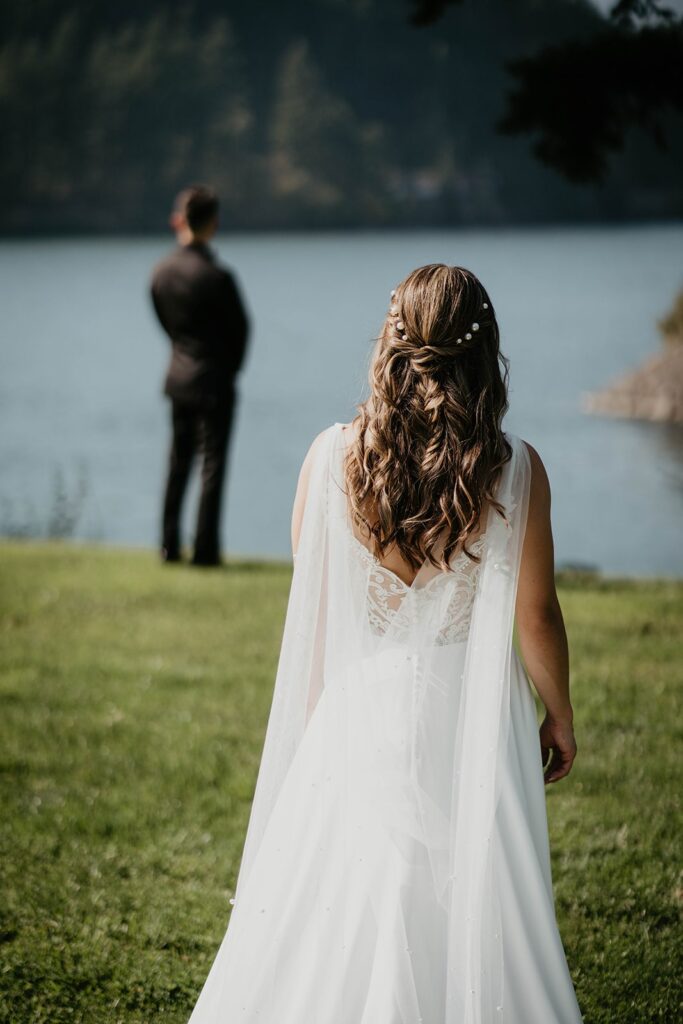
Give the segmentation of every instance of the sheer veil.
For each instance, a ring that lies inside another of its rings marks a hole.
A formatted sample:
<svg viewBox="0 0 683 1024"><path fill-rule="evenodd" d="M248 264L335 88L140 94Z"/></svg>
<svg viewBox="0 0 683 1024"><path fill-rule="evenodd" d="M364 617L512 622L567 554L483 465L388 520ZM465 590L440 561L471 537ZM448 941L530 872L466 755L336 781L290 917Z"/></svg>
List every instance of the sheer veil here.
<svg viewBox="0 0 683 1024"><path fill-rule="evenodd" d="M413 908L390 906L375 882L365 888L362 880L381 877L379 835L388 836L401 857L395 862L422 865L430 881L430 898L442 908L449 964L442 1018L449 1024L484 1024L503 1019L503 941L494 858L494 822L509 728L510 678L514 608L528 505L531 460L522 439L507 432L513 455L501 473L496 494L507 516L488 510L475 589L471 584L472 563L463 558L452 573L434 573L426 563L410 588L382 568L351 532L342 472L344 442L341 424L332 425L321 436L313 459L269 720L235 895L234 919L254 905L259 858L268 858L268 869L278 870L266 838L293 765L306 744L317 743L317 777L305 780L314 795L309 826L321 846L306 864L309 915L318 923L335 914L334 938L324 951L329 978L342 977L353 944L351 903L366 891L374 892L372 912L378 927L404 928ZM396 993L402 1020L416 1020L408 970L404 990ZM468 585L472 599L467 619L453 632L453 616ZM323 1002L333 994L320 992L308 1020L324 1019ZM324 838L332 815L341 841L328 848ZM265 962L270 933L264 931L259 940ZM347 997L341 989L336 995L340 1008Z"/></svg>

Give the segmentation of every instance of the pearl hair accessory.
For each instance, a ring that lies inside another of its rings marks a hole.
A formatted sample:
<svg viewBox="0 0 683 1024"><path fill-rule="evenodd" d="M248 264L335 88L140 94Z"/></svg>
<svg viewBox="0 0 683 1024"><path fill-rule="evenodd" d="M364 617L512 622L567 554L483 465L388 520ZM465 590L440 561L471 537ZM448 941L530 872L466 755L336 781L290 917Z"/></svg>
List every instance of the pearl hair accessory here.
<svg viewBox="0 0 683 1024"><path fill-rule="evenodd" d="M405 333L405 325L403 321L398 319L399 313L399 307L393 303L397 293L395 288L391 293L392 304L390 308L389 316L395 321L395 328L403 341L407 341L409 336ZM473 336L473 332L477 332L480 328L479 322L473 322L469 330L464 336L465 340L470 341ZM482 310L488 310L489 306L487 302L482 303ZM464 338L457 338L455 343L461 345Z"/></svg>
<svg viewBox="0 0 683 1024"><path fill-rule="evenodd" d="M473 322L469 331L464 335L464 339L468 341L472 339L472 332L476 332L479 330L480 326L478 322ZM484 302L482 306L483 311L489 309L488 303ZM462 344L463 338L456 339L456 344Z"/></svg>
<svg viewBox="0 0 683 1024"><path fill-rule="evenodd" d="M402 321L398 320L399 312L399 307L393 303L397 293L396 289L393 289L390 294L392 304L389 313L389 317L395 321L396 330L404 341L408 340L406 333L401 333L405 331L405 325Z"/></svg>
<svg viewBox="0 0 683 1024"><path fill-rule="evenodd" d="M405 325L402 321L398 319L399 313L399 307L393 303L397 293L396 289L391 290L391 296L392 304L390 308L389 315L395 322L395 326L398 333L403 341L407 341L408 337L405 331Z"/></svg>

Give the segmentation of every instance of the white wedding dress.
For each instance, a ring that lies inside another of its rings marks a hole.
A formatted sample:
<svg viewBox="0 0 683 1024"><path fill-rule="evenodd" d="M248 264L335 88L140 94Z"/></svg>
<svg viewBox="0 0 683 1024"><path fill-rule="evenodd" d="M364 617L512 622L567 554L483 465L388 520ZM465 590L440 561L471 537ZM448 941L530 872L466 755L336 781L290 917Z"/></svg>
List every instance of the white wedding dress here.
<svg viewBox="0 0 683 1024"><path fill-rule="evenodd" d="M479 565L457 551L446 574L425 562L410 587L378 562L352 531L343 486L344 440L340 423L325 430L316 446L268 727L229 925L189 1024L572 1024L582 1021L555 918L538 725L531 687L511 641L514 605L528 503L530 468L528 450L520 438L507 433L513 452L496 489L507 518L490 510L485 530L473 545Z"/></svg>

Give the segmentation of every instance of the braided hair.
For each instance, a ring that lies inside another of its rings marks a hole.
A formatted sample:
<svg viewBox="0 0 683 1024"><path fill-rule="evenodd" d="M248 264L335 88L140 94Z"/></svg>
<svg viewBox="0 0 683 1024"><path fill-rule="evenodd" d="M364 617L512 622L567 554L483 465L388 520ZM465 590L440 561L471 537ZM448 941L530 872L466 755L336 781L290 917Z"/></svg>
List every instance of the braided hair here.
<svg viewBox="0 0 683 1024"><path fill-rule="evenodd" d="M472 561L480 559L466 548L466 540L476 530L487 501L504 517L505 509L494 499L495 484L512 451L500 425L507 409L508 359L500 352L498 324L487 292L474 274L462 267L433 264L414 270L392 293L392 305L374 349L369 375L370 395L358 408L358 429L345 460L346 486L353 518L369 539L377 558L394 546L415 570L426 560L447 571L452 554L460 544ZM443 536L441 554L435 554Z"/></svg>

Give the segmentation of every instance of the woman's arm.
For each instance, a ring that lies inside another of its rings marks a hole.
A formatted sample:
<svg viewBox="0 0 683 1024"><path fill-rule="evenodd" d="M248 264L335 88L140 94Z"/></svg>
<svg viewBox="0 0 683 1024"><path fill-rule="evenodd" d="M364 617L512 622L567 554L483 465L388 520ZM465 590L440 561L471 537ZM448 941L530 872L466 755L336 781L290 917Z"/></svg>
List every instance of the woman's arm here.
<svg viewBox="0 0 683 1024"><path fill-rule="evenodd" d="M568 774L577 753L573 729L573 712L569 692L569 654L564 622L555 586L554 567L554 548L550 516L551 498L550 486L545 468L536 450L527 443L532 471L527 522L522 554L516 604L516 618L520 649L528 674L546 708L546 716L540 728L540 739L544 766L550 749L553 754L544 774L545 782L554 782Z"/></svg>
<svg viewBox="0 0 683 1024"><path fill-rule="evenodd" d="M324 569L316 618L309 678L305 720L307 726L316 706L324 685L324 661L327 603ZM315 454L322 435L318 435L307 452L300 470L292 513L291 531L292 553L295 560L298 551L312 465Z"/></svg>
<svg viewBox="0 0 683 1024"><path fill-rule="evenodd" d="M315 454L323 436L323 431L313 441L305 457L299 473L298 481L293 505L291 525L291 541L293 557L295 558L297 553L307 494L311 468Z"/></svg>

